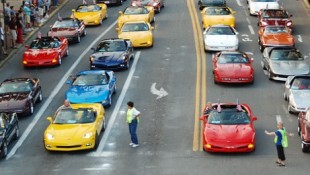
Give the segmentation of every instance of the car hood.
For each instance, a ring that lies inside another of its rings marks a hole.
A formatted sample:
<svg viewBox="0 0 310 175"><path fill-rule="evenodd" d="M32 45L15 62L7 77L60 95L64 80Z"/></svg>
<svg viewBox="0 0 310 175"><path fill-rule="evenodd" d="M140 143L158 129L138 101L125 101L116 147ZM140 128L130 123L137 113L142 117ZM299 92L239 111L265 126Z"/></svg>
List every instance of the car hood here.
<svg viewBox="0 0 310 175"><path fill-rule="evenodd" d="M83 135L88 132L92 131L94 127L94 123L89 123L85 124L53 124L49 125L45 132L48 133L52 134L56 140L59 139L82 139Z"/></svg>
<svg viewBox="0 0 310 175"><path fill-rule="evenodd" d="M233 77L238 78L241 76L248 76L252 73L251 72L252 69L250 64L239 64L236 63L232 64L218 64L218 69L217 73L221 76Z"/></svg>
<svg viewBox="0 0 310 175"><path fill-rule="evenodd" d="M206 35L205 38L206 44L210 46L234 46L238 44L238 39L236 35Z"/></svg>
<svg viewBox="0 0 310 175"><path fill-rule="evenodd" d="M9 110L14 109L18 108L23 109L27 100L29 96L29 92L22 92L18 93L8 93L0 94L0 111L11 111Z"/></svg>
<svg viewBox="0 0 310 175"><path fill-rule="evenodd" d="M102 62L118 62L122 60L122 55L123 57L124 52L99 52L95 53L91 56L95 58L95 61Z"/></svg>
<svg viewBox="0 0 310 175"><path fill-rule="evenodd" d="M24 59L39 60L52 59L57 58L58 54L58 53L57 49L27 49L29 50L25 51L24 55Z"/></svg>
<svg viewBox="0 0 310 175"><path fill-rule="evenodd" d="M90 20L99 19L100 17L100 11L96 11L98 12L75 12L74 15L75 17L81 20L90 21Z"/></svg>
<svg viewBox="0 0 310 175"><path fill-rule="evenodd" d="M304 108L307 109L310 105L310 90L292 90L291 93L292 98L293 98L296 105L296 107L300 108Z"/></svg>
<svg viewBox="0 0 310 175"><path fill-rule="evenodd" d="M133 32L123 32L119 34L119 38L128 39L132 39L130 40L135 39L140 39L144 40L146 38L150 36L152 36L152 32L150 31L135 31Z"/></svg>
<svg viewBox="0 0 310 175"><path fill-rule="evenodd" d="M305 61L276 61L272 60L271 62L270 60L270 67L273 72L273 73L283 75L291 75L308 74L309 72L309 67Z"/></svg>
<svg viewBox="0 0 310 175"><path fill-rule="evenodd" d="M261 10L259 9L265 9L267 6L268 3L268 9L279 9L279 5L278 2L251 2L250 4L250 8L253 10L258 12L259 11Z"/></svg>
<svg viewBox="0 0 310 175"><path fill-rule="evenodd" d="M262 41L265 43L263 44L270 45L293 45L294 43L294 37L291 35L287 33L282 33L284 34L264 34L262 37Z"/></svg>
<svg viewBox="0 0 310 175"><path fill-rule="evenodd" d="M99 85L97 86L72 86L68 89L66 93L66 97L70 102L75 103L100 103L104 100L108 98L109 94L109 90L108 85Z"/></svg>
<svg viewBox="0 0 310 175"><path fill-rule="evenodd" d="M55 36L59 36L74 35L76 33L76 29L74 28L52 28L51 31L48 32L49 37L50 36L54 35Z"/></svg>
<svg viewBox="0 0 310 175"><path fill-rule="evenodd" d="M204 134L207 141L207 142L212 143L221 143L225 144L238 143L247 143L253 141L255 135L255 131L249 124L239 125L221 125L207 124L205 130Z"/></svg>

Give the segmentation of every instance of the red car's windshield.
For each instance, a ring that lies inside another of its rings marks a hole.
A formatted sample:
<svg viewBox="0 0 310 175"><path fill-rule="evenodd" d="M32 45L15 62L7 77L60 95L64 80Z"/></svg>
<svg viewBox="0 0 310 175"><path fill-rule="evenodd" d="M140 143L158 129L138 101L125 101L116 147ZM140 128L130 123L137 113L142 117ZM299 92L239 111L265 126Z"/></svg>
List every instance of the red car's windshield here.
<svg viewBox="0 0 310 175"><path fill-rule="evenodd" d="M243 109L243 111L239 111L236 109L233 108L229 109L222 109L219 113L217 110L213 110L209 115L208 120L208 124L227 125L245 124L249 124L250 123L250 119L248 115Z"/></svg>

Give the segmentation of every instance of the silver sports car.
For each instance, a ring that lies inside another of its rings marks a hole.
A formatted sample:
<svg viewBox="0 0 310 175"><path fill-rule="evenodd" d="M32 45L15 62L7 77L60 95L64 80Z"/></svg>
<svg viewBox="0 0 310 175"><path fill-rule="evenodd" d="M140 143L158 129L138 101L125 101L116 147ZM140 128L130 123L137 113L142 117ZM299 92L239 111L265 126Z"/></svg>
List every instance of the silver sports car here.
<svg viewBox="0 0 310 175"><path fill-rule="evenodd" d="M296 76L289 76L286 81L285 83L284 98L286 100L288 100L288 111L291 113L305 112L310 106L310 75L298 75Z"/></svg>
<svg viewBox="0 0 310 175"><path fill-rule="evenodd" d="M268 71L269 79L277 80L282 81L286 81L286 80L288 76L301 75L309 74L310 70L309 66L306 62L299 50L293 47L268 47L264 50L262 58L262 65L264 69Z"/></svg>

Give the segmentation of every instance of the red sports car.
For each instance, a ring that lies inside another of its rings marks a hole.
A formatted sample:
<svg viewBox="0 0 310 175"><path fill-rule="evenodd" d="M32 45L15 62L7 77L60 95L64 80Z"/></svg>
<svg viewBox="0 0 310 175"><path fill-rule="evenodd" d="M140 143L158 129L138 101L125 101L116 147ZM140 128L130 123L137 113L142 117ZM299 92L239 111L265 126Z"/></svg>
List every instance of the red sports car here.
<svg viewBox="0 0 310 175"><path fill-rule="evenodd" d="M34 40L33 40L30 46L26 46L27 50L24 52L23 57L23 65L26 67L40 66L44 66L61 65L62 63L62 59L63 57L68 55L69 54L68 47L68 41L66 38L62 37L41 37Z"/></svg>
<svg viewBox="0 0 310 175"><path fill-rule="evenodd" d="M264 27L268 25L281 25L286 26L292 29L293 27L293 21L289 18L293 16L286 11L287 10L281 9L261 9L258 14L258 26L260 27Z"/></svg>
<svg viewBox="0 0 310 175"><path fill-rule="evenodd" d="M161 8L164 8L165 6L165 0L132 0L132 1L131 5L134 6L150 6L154 7L154 8L156 12L156 13L160 13L161 12Z"/></svg>
<svg viewBox="0 0 310 175"><path fill-rule="evenodd" d="M303 112L299 113L298 118L298 134L300 135L301 139L301 148L303 152L305 152L310 151L310 108L307 108L309 109L305 112Z"/></svg>
<svg viewBox="0 0 310 175"><path fill-rule="evenodd" d="M252 63L255 60L252 58L247 54L243 52L237 51L223 51L215 54L212 61L213 61L213 66L214 82L215 84L220 83L254 83L254 71Z"/></svg>
<svg viewBox="0 0 310 175"><path fill-rule="evenodd" d="M203 147L204 151L211 152L250 152L255 150L256 136L255 130L253 122L258 119L253 114L249 106L245 104L231 103L217 103L212 105L213 109L209 113L202 116L200 118L203 122Z"/></svg>

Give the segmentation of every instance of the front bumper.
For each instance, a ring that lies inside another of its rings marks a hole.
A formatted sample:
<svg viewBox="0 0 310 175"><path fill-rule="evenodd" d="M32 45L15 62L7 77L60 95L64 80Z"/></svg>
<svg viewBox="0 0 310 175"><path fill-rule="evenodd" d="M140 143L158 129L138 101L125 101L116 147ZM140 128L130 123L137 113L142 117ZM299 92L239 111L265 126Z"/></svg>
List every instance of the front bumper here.
<svg viewBox="0 0 310 175"><path fill-rule="evenodd" d="M205 50L208 51L227 51L238 50L238 46L209 46L205 44Z"/></svg>
<svg viewBox="0 0 310 175"><path fill-rule="evenodd" d="M206 145L203 145L204 150L208 152L224 152L228 153L245 152L251 152L255 150L255 146L254 146L250 148L249 149L248 144L244 144L246 145L242 145L234 146L236 145L228 146L220 146L216 145L218 146L212 145L211 147Z"/></svg>
<svg viewBox="0 0 310 175"><path fill-rule="evenodd" d="M128 63L124 62L121 62L123 63L111 64L102 64L94 63L90 63L90 69L97 69L112 70L121 70L126 69L126 64Z"/></svg>
<svg viewBox="0 0 310 175"><path fill-rule="evenodd" d="M95 138L91 138L89 139L84 139L79 142L77 141L70 141L69 139L67 140L56 141L44 140L44 146L46 150L53 151L73 151L82 150L93 149L95 146Z"/></svg>

